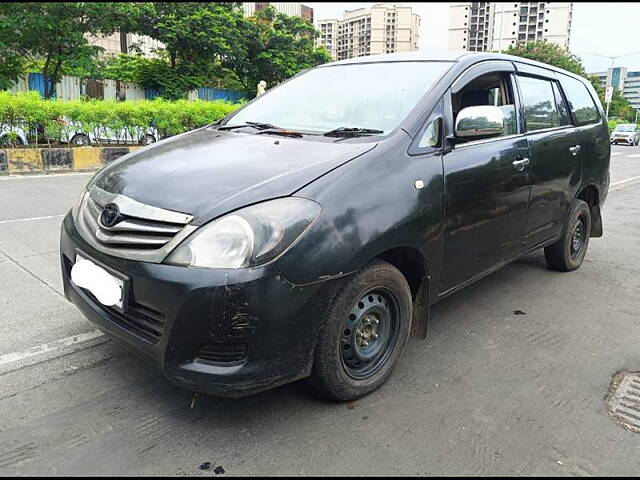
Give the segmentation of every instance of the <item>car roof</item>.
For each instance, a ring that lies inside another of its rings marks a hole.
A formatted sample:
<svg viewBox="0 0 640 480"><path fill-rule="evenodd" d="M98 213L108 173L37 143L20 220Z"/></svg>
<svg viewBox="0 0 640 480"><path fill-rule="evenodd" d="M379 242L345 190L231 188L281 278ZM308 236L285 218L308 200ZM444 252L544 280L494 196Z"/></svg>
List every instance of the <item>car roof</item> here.
<svg viewBox="0 0 640 480"><path fill-rule="evenodd" d="M480 61L495 60L513 61L530 65L565 74L584 82L584 78L573 73L551 65L526 58L507 54L486 52L459 52L461 51L431 53L420 51L365 56L332 62L321 65L321 67L337 66L342 65L393 62L429 61L440 62L450 62L466 64L469 66Z"/></svg>

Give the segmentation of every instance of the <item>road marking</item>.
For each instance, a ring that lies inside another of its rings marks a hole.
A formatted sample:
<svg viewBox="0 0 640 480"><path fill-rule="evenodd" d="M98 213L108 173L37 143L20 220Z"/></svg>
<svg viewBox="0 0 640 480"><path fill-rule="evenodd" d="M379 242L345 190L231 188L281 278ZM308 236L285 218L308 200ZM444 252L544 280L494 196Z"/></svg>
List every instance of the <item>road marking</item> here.
<svg viewBox="0 0 640 480"><path fill-rule="evenodd" d="M638 154L631 154L627 156L630 158L640 158L640 153L636 153Z"/></svg>
<svg viewBox="0 0 640 480"><path fill-rule="evenodd" d="M0 224L4 224L20 222L34 221L64 217L65 215L66 214L62 214L58 215L54 215L38 217L25 218L21 219L7 220L0 221Z"/></svg>
<svg viewBox="0 0 640 480"><path fill-rule="evenodd" d="M615 182L610 184L610 187L613 187L617 186L631 182L638 180L640 180L640 176L634 176L636 177L632 177L619 181Z"/></svg>
<svg viewBox="0 0 640 480"><path fill-rule="evenodd" d="M61 350L70 348L74 351L82 348L82 344L104 336L100 330L94 330L94 331L72 336L55 341L43 344L18 352L11 353L0 356L0 375L23 367L27 364L39 363L33 361L38 357Z"/></svg>
<svg viewBox="0 0 640 480"><path fill-rule="evenodd" d="M614 152L610 154L612 155L610 156L616 156L621 155L624 153L622 152Z"/></svg>

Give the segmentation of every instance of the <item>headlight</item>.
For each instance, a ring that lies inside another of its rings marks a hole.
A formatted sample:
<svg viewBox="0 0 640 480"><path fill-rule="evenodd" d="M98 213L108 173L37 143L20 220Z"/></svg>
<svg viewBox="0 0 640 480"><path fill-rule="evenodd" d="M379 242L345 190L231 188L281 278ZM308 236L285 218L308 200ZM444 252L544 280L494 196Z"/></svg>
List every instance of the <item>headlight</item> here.
<svg viewBox="0 0 640 480"><path fill-rule="evenodd" d="M244 208L213 221L197 230L181 244L165 259L165 263L182 266L214 268L229 268L234 269L260 265L274 259L288 249L292 244L308 227L318 215L321 209L317 203L306 199L290 197L270 201Z"/></svg>

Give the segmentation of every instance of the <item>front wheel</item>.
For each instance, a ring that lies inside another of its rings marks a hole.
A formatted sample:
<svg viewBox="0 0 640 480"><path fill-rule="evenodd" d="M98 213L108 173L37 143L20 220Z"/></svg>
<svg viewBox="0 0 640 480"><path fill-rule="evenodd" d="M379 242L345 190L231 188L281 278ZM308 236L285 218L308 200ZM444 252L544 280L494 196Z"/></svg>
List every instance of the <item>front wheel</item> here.
<svg viewBox="0 0 640 480"><path fill-rule="evenodd" d="M569 271L574 270L580 267L585 257L589 241L591 228L591 219L589 207L587 203L581 200L574 200L570 208L566 223L564 227L562 236L560 240L544 249L546 261L552 269L560 271Z"/></svg>
<svg viewBox="0 0 640 480"><path fill-rule="evenodd" d="M340 289L328 311L320 331L310 380L315 389L326 396L339 400L351 400L364 396L381 386L388 378L395 364L405 347L411 330L412 300L410 288L403 274L395 266L380 260L375 260L358 272Z"/></svg>
<svg viewBox="0 0 640 480"><path fill-rule="evenodd" d="M82 146L88 146L90 143L89 137L87 135L83 134L75 134L71 140L72 145L81 147Z"/></svg>

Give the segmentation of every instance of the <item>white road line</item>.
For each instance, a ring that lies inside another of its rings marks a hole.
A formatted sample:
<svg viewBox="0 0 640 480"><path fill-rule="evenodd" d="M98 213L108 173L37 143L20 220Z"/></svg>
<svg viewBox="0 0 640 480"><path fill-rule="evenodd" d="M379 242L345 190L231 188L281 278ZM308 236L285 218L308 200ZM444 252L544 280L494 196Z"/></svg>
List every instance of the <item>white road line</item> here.
<svg viewBox="0 0 640 480"><path fill-rule="evenodd" d="M53 353L59 350L72 348L72 350L77 350L81 348L81 344L105 336L99 329L93 331L65 338L59 340L29 348L20 352L14 352L0 356L0 373L6 373L15 369L17 363L17 368L21 368L25 363L29 364L38 363L33 361L34 357L43 356L47 354Z"/></svg>
<svg viewBox="0 0 640 480"><path fill-rule="evenodd" d="M54 215L38 217L24 218L21 219L7 220L0 221L0 224L5 224L21 222L33 221L49 219L64 217L65 215L66 214L61 214L59 215Z"/></svg>
<svg viewBox="0 0 640 480"><path fill-rule="evenodd" d="M21 174L5 176L0 176L0 181L15 180L19 179L50 178L59 178L75 176L84 176L93 175L97 172L70 172L68 173L63 173L41 174Z"/></svg>
<svg viewBox="0 0 640 480"><path fill-rule="evenodd" d="M622 152L613 152L612 151L611 156L616 156L621 155L624 153Z"/></svg>
<svg viewBox="0 0 640 480"><path fill-rule="evenodd" d="M636 153L638 154L634 154L626 155L630 158L640 158L640 153Z"/></svg>
<svg viewBox="0 0 640 480"><path fill-rule="evenodd" d="M619 181L615 182L610 184L610 187L613 187L617 186L631 182L638 180L640 180L640 176L634 176L636 177L632 177Z"/></svg>

